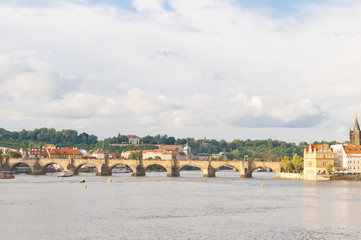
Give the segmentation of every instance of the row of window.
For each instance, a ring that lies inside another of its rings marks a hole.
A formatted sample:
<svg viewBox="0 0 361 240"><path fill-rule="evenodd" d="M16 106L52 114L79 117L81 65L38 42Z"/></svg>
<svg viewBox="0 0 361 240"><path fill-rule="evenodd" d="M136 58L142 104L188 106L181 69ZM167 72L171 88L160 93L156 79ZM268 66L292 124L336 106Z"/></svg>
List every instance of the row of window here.
<svg viewBox="0 0 361 240"><path fill-rule="evenodd" d="M354 163L356 163L355 159L353 162L350 160L348 162L349 164ZM359 164L360 163L358 159L357 163Z"/></svg>
<svg viewBox="0 0 361 240"><path fill-rule="evenodd" d="M352 169L356 170L354 169L360 169L360 167L358 165L357 168L355 166L351 167L353 166L350 166L347 168L351 170Z"/></svg>

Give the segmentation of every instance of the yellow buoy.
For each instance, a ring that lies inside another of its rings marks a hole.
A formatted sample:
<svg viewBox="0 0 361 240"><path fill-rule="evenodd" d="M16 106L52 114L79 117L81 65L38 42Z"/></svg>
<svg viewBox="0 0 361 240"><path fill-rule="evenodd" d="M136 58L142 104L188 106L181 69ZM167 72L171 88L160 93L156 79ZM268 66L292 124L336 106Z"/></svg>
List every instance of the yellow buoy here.
<svg viewBox="0 0 361 240"><path fill-rule="evenodd" d="M104 179L106 180L106 176Z"/></svg>
<svg viewBox="0 0 361 240"><path fill-rule="evenodd" d="M84 188L87 189L87 185L84 185Z"/></svg>
<svg viewBox="0 0 361 240"><path fill-rule="evenodd" d="M262 183L262 189L264 187L264 183Z"/></svg>

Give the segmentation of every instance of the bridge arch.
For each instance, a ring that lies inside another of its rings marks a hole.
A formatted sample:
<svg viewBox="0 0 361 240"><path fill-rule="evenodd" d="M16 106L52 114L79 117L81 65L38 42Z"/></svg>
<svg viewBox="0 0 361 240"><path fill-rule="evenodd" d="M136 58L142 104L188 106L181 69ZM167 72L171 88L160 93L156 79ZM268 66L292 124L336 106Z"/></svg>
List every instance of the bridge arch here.
<svg viewBox="0 0 361 240"><path fill-rule="evenodd" d="M97 170L97 175L100 175L102 170L102 165L103 165L102 163L98 164L91 162L87 162L85 161L73 167L73 169L72 168L71 166L68 166L68 170L69 169L73 170L73 171L74 175L78 175L79 173L79 169L83 166L87 164L90 165L94 166Z"/></svg>
<svg viewBox="0 0 361 240"><path fill-rule="evenodd" d="M201 168L195 164L189 164L185 165L182 165L178 170L178 176L187 177L201 177L203 176L203 172ZM198 170L186 170L184 169L188 167L191 167L199 169L200 173L198 175L198 173L196 174L193 172L193 174L189 173L192 171L196 171ZM183 171L182 175L181 172L181 171Z"/></svg>
<svg viewBox="0 0 361 240"><path fill-rule="evenodd" d="M249 167L249 168L246 172L246 177L252 177L252 173L257 169L261 167L264 168L268 168L272 170L275 174L275 177L280 177L281 167L281 163L277 162L252 162L252 163Z"/></svg>
<svg viewBox="0 0 361 240"><path fill-rule="evenodd" d="M10 166L8 167L10 167L10 171L15 172L16 172L16 170L19 166L20 165L24 165L30 168L30 172L28 173L33 173L34 169L32 165L27 163L23 161L18 161L20 162L17 162L13 164Z"/></svg>
<svg viewBox="0 0 361 240"><path fill-rule="evenodd" d="M60 164L59 164L56 162L51 162L47 163L42 166L42 170L41 170L45 175L46 173L46 171L49 166L54 165L58 165L62 168L59 170L64 170L64 167Z"/></svg>
<svg viewBox="0 0 361 240"><path fill-rule="evenodd" d="M115 167L120 165L124 165L129 168L130 168L133 173L137 172L136 171L136 165L135 167L127 164L121 163L118 163L111 165L110 168L111 173L112 171Z"/></svg>
<svg viewBox="0 0 361 240"><path fill-rule="evenodd" d="M232 165L234 164L225 163L220 165L219 165L213 169L216 171L218 171L220 168L225 167L236 168L237 171L240 172L240 167L238 166Z"/></svg>
<svg viewBox="0 0 361 240"><path fill-rule="evenodd" d="M145 171L151 166L154 165L158 165L162 167L167 170L168 170L169 166L161 161L151 161L149 162L145 162L143 163L143 167Z"/></svg>
<svg viewBox="0 0 361 240"><path fill-rule="evenodd" d="M163 169L165 170L160 172L164 172L165 176L167 176L169 171L170 173L172 170L173 169L169 169L169 167L162 164L157 163L153 163L151 164L147 164L146 166L142 166L144 167L144 171L145 175L147 175L146 172L149 171L150 167L155 166L159 166ZM161 175L163 175L162 173Z"/></svg>

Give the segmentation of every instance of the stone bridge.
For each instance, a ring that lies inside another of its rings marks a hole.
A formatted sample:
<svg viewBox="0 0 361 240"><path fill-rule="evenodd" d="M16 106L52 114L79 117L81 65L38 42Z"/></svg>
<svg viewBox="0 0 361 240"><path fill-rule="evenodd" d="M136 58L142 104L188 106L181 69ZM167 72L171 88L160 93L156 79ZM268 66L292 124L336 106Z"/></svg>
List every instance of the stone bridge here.
<svg viewBox="0 0 361 240"><path fill-rule="evenodd" d="M180 175L180 172L184 167L189 166L197 167L201 169L203 173L203 177L215 177L215 173L220 167L227 166L237 169L240 174L240 177L252 177L252 172L259 167L266 167L271 169L276 173L276 177L280 177L281 167L281 162L253 162L234 160L213 161L203 160L187 160L183 161L169 160L146 160L124 159L51 159L47 158L37 159L11 159L2 160L1 166L6 170L14 170L17 165L24 164L30 167L32 174L37 175L45 175L47 166L54 164L59 164L64 169L68 169L72 171L74 175L78 175L79 168L86 164L94 165L98 170L97 175L104 176L108 176L112 175L112 169L116 166L122 164L126 165L131 168L133 173L132 176L145 176L146 169L153 165L159 165L163 167L167 170L167 177L176 177Z"/></svg>

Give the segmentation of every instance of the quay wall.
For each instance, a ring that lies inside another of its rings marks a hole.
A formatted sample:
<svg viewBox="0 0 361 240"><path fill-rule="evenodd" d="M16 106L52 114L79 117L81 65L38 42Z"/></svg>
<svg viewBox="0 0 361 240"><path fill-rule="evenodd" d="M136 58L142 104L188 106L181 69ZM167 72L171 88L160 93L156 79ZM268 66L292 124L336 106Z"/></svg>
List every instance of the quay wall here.
<svg viewBox="0 0 361 240"><path fill-rule="evenodd" d="M287 173L281 172L280 174L280 178L283 179L289 179L300 180L304 180L304 178L303 174L297 173Z"/></svg>

